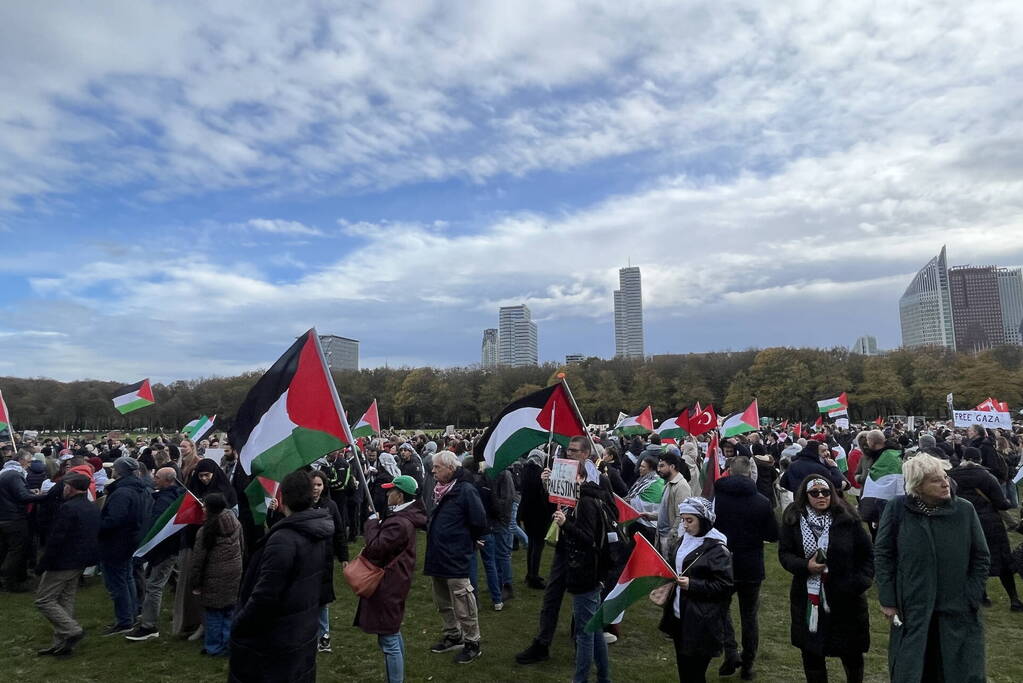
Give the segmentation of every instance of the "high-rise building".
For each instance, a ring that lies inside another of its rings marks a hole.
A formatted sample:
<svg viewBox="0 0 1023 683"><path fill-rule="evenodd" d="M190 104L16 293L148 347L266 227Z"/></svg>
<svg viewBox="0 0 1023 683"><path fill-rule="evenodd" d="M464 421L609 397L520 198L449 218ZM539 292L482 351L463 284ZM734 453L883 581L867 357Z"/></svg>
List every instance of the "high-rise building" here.
<svg viewBox="0 0 1023 683"><path fill-rule="evenodd" d="M871 356L878 355L878 353L876 337L869 335L858 337L851 348L851 353Z"/></svg>
<svg viewBox="0 0 1023 683"><path fill-rule="evenodd" d="M583 363L586 357L582 354L566 354L565 359L565 365L577 365Z"/></svg>
<svg viewBox="0 0 1023 683"><path fill-rule="evenodd" d="M1006 344L1023 345L1023 271L1019 268L998 268L997 273L1005 340Z"/></svg>
<svg viewBox="0 0 1023 683"><path fill-rule="evenodd" d="M976 353L1005 343L1005 330L1003 322L997 270L994 266L955 266L948 270L956 346L959 351Z"/></svg>
<svg viewBox="0 0 1023 683"><path fill-rule="evenodd" d="M900 300L900 318L902 334L902 343L904 347L939 346L956 349L956 341L945 247L943 246L938 256L934 257L919 271L905 291Z"/></svg>
<svg viewBox="0 0 1023 683"><path fill-rule="evenodd" d="M333 370L359 370L359 341L334 335L320 335L319 338L328 367Z"/></svg>
<svg viewBox="0 0 1023 683"><path fill-rule="evenodd" d="M499 321L498 344L499 348L498 361L501 365L517 366L532 365L538 365L538 343L537 326L531 319L530 310L525 304L515 306L501 307L499 311Z"/></svg>
<svg viewBox="0 0 1023 683"><path fill-rule="evenodd" d="M644 359L644 339L641 276L639 267L628 267L619 269L619 289L614 291L615 349L616 357Z"/></svg>
<svg viewBox="0 0 1023 683"><path fill-rule="evenodd" d="M498 329L494 328L489 328L484 330L483 334L481 354L481 364L483 368L492 368L498 364L498 352L499 340Z"/></svg>

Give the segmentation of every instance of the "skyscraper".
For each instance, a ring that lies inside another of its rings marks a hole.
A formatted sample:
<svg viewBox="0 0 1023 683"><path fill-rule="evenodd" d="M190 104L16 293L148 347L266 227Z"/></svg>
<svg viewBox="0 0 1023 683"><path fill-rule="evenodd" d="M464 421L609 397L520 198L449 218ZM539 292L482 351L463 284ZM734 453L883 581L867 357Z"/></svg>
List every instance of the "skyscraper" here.
<svg viewBox="0 0 1023 683"><path fill-rule="evenodd" d="M956 266L948 270L956 346L959 351L976 353L1005 343L1005 338L997 272L995 266Z"/></svg>
<svg viewBox="0 0 1023 683"><path fill-rule="evenodd" d="M1023 345L1023 271L1019 268L998 268L997 273L1005 340L1007 344Z"/></svg>
<svg viewBox="0 0 1023 683"><path fill-rule="evenodd" d="M938 256L934 257L919 271L905 291L900 300L900 318L902 334L902 343L904 347L932 346L942 346L955 350L956 342L945 247L943 246Z"/></svg>
<svg viewBox="0 0 1023 683"><path fill-rule="evenodd" d="M359 341L334 335L320 335L320 343L329 368L333 370L359 370Z"/></svg>
<svg viewBox="0 0 1023 683"><path fill-rule="evenodd" d="M620 288L614 291L615 353L616 357L644 359L644 340L641 279L639 267L628 267L619 269L619 278Z"/></svg>
<svg viewBox="0 0 1023 683"><path fill-rule="evenodd" d="M498 329L494 328L489 328L484 330L483 334L481 354L481 364L483 368L491 368L497 365L498 361L498 348L499 342Z"/></svg>
<svg viewBox="0 0 1023 683"><path fill-rule="evenodd" d="M858 337L851 348L851 353L872 356L878 354L877 343L876 337L869 335Z"/></svg>
<svg viewBox="0 0 1023 683"><path fill-rule="evenodd" d="M498 362L502 365L516 366L533 365L538 365L538 351L537 326L531 319L530 309L523 304L518 306L501 307L499 311L498 354Z"/></svg>

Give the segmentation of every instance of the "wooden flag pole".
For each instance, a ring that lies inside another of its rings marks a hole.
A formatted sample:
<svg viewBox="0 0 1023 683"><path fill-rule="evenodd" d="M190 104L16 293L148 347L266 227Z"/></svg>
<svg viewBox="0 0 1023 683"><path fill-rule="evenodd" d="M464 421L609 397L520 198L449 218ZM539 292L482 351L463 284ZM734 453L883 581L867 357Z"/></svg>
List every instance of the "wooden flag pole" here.
<svg viewBox="0 0 1023 683"><path fill-rule="evenodd" d="M595 444L589 432L586 422L582 416L575 399L567 382L567 378L563 377L561 380L577 418L583 427L585 435L590 443L591 455L595 457L596 453ZM553 412L552 415L552 431L554 427L553 422Z"/></svg>

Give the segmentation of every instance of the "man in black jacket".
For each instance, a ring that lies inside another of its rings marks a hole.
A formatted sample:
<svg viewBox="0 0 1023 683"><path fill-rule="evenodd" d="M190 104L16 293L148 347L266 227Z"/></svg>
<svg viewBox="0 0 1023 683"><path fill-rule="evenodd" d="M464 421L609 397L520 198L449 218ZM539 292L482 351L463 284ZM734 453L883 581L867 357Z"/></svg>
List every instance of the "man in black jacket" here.
<svg viewBox="0 0 1023 683"><path fill-rule="evenodd" d="M112 625L106 629L103 635L113 635L129 632L138 612L138 599L133 571L133 555L146 531L152 502L148 487L139 477L139 462L127 456L122 456L115 461L113 469L118 478L106 487L106 501L101 512L100 553L104 582L114 604L115 619Z"/></svg>
<svg viewBox="0 0 1023 683"><path fill-rule="evenodd" d="M49 648L38 651L39 655L69 656L86 633L74 617L74 602L83 568L97 564L99 557L98 535L100 526L100 510L86 495L91 482L90 478L80 474L71 474L63 478L63 500L51 529L45 550L35 570L42 575L34 604L54 628L53 643Z"/></svg>
<svg viewBox="0 0 1023 683"><path fill-rule="evenodd" d="M731 460L727 477L720 478L715 484L714 508L716 515L715 527L727 537L727 546L732 553L733 575L735 591L738 597L741 626L742 653L740 658L730 615L725 622L725 635L724 640L725 658L719 670L719 676L731 675L741 666L742 680L751 680L759 641L758 612L760 587L765 578L763 543L778 541L778 529L771 502L759 492L750 477L751 466L750 459L744 456L736 456Z"/></svg>
<svg viewBox="0 0 1023 683"><path fill-rule="evenodd" d="M27 504L45 501L46 495L33 495L27 487L25 481L31 456L28 451L20 451L4 464L0 474L0 587L11 592L27 592L27 566L30 538L30 534L27 513Z"/></svg>

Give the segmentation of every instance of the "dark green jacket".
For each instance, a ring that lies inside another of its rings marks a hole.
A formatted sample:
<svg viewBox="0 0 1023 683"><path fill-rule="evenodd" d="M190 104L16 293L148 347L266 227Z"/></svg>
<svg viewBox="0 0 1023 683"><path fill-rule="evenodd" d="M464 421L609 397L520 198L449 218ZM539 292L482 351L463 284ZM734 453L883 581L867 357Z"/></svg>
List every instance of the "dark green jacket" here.
<svg viewBox="0 0 1023 683"><path fill-rule="evenodd" d="M979 609L988 573L990 556L977 514L970 502L954 496L949 503L928 516L914 506L906 496L898 496L888 503L882 516L875 544L876 581L881 606L897 607L903 626L891 626L889 649L889 667L892 683L917 683L921 680L928 633L932 617L937 615L945 680L963 683L983 683L985 679L984 633Z"/></svg>

